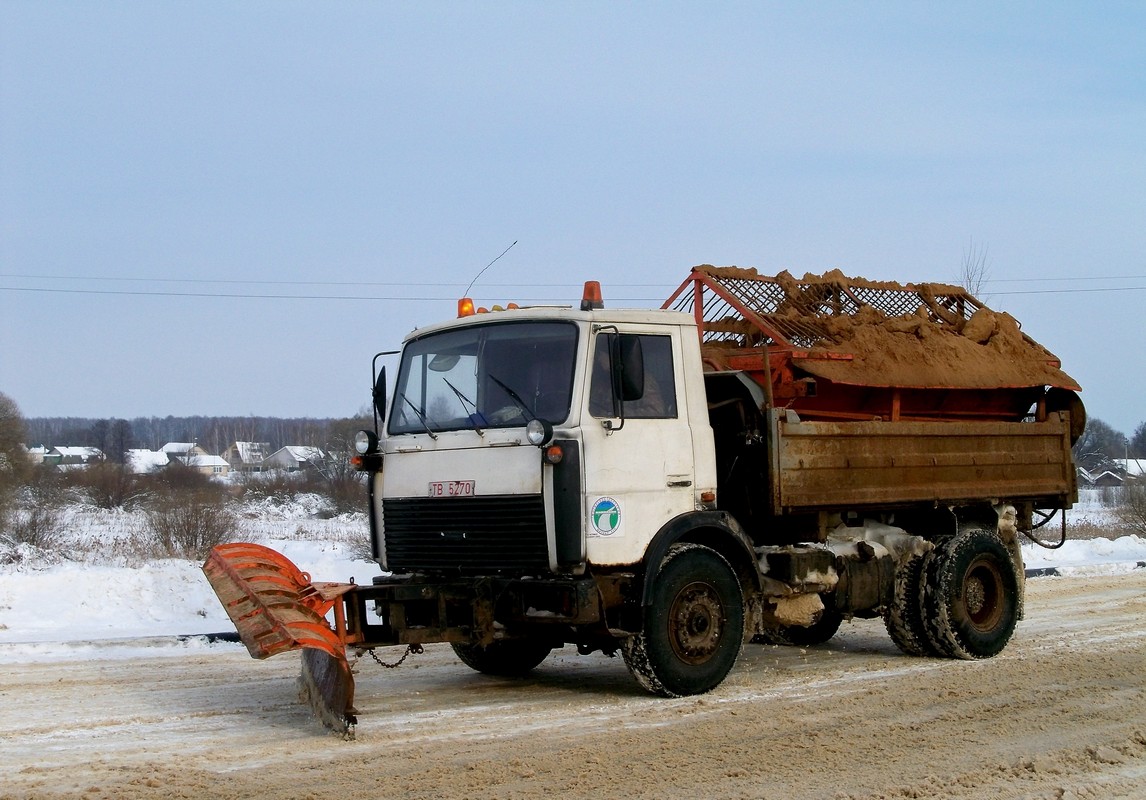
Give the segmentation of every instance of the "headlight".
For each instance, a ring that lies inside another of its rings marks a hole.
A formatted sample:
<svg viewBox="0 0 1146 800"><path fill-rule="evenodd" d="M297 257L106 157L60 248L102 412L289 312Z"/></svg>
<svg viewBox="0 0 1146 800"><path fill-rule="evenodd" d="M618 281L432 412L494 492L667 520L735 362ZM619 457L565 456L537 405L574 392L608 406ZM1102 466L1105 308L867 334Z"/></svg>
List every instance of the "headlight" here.
<svg viewBox="0 0 1146 800"><path fill-rule="evenodd" d="M366 430L359 430L354 437L354 448L356 452L363 455L374 451L377 447L378 441L377 437L373 432Z"/></svg>
<svg viewBox="0 0 1146 800"><path fill-rule="evenodd" d="M528 422L526 428L527 440L532 444L539 447L543 446L548 443L551 438L553 433L551 424L542 419L534 418Z"/></svg>

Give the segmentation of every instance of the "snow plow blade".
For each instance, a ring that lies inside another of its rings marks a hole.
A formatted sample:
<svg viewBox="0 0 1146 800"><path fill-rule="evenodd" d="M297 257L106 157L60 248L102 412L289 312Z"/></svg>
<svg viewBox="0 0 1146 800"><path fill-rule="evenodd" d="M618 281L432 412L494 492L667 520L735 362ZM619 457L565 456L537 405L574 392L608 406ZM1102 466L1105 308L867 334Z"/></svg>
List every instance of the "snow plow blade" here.
<svg viewBox="0 0 1146 800"><path fill-rule="evenodd" d="M356 722L356 711L353 707L353 679L346 654L344 610L341 597L356 588L354 584L317 583L281 554L258 544L233 543L215 547L204 564L203 571L252 657L258 660L293 650L302 650L302 664L299 685L300 700L309 704L320 721L328 728L347 736ZM332 609L336 618L333 629L324 616Z"/></svg>

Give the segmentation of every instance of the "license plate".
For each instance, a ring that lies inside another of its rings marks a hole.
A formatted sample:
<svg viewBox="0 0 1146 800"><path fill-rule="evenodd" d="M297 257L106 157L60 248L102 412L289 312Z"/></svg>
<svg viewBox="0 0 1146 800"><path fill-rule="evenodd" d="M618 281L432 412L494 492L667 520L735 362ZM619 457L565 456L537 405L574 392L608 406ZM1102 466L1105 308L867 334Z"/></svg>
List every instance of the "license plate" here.
<svg viewBox="0 0 1146 800"><path fill-rule="evenodd" d="M475 481L471 480L464 480L462 481L448 481L430 482L429 487L429 497L472 497L475 493Z"/></svg>

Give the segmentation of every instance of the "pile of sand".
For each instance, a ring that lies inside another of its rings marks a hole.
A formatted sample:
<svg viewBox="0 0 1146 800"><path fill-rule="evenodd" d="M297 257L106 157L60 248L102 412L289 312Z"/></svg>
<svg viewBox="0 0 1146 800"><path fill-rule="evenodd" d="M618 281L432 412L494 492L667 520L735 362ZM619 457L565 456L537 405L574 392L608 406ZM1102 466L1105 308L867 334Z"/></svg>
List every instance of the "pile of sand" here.
<svg viewBox="0 0 1146 800"><path fill-rule="evenodd" d="M923 307L913 315L886 317L868 306L854 317L840 316L829 319L829 338L809 352L809 359L798 361L800 367L815 375L844 383L887 386L983 388L1045 386L1079 389L1074 380L1059 368L1058 358L1022 333L1017 322L1011 315L981 307L959 327L934 321ZM816 358L831 353L850 353L852 361L821 361Z"/></svg>
<svg viewBox="0 0 1146 800"><path fill-rule="evenodd" d="M795 365L811 374L840 383L875 386L985 388L1052 386L1078 390L1077 383L1059 368L1059 359L1021 331L1018 322L1008 314L987 309L962 288L936 283L903 284L848 277L837 269L821 275L806 274L799 280L786 271L774 277L760 276L755 269L705 267L697 268L719 281L757 281L776 284L784 291L782 301L766 294L772 307L762 307L759 299L755 308L765 323L781 334L788 330L814 331L819 340L809 348L792 348ZM914 312L891 316L862 298L893 299L895 307L915 305ZM976 309L967 318L953 308ZM850 302L840 305L835 299L845 293ZM843 354L851 357L848 361L830 357ZM739 295L734 284L724 284Z"/></svg>

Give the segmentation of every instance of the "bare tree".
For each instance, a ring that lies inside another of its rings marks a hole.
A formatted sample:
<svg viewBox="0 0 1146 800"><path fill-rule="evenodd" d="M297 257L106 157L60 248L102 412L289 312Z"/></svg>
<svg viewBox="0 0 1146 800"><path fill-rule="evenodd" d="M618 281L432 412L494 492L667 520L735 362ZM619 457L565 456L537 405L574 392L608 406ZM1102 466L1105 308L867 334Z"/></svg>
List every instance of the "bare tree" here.
<svg viewBox="0 0 1146 800"><path fill-rule="evenodd" d="M30 468L30 464L23 448L25 433L24 421L16 403L5 394L0 393L0 531L5 527L7 518L17 490L25 481Z"/></svg>
<svg viewBox="0 0 1146 800"><path fill-rule="evenodd" d="M1076 464L1091 471L1116 468L1116 460L1123 458L1126 450L1126 438L1122 433L1100 419L1092 417L1088 419L1083 433L1072 449Z"/></svg>
<svg viewBox="0 0 1146 800"><path fill-rule="evenodd" d="M111 426L111 422L106 419L98 419L90 427L90 439L91 445L97 448L107 456L109 448L109 439Z"/></svg>
<svg viewBox="0 0 1146 800"><path fill-rule="evenodd" d="M1146 484L1139 482L1134 482L1126 485L1122 490L1117 508L1118 517L1124 524L1139 534L1146 535Z"/></svg>
<svg viewBox="0 0 1146 800"><path fill-rule="evenodd" d="M990 282L990 269L987 245L977 245L971 237L962 259L960 273L960 285L977 298L981 299L985 296L983 292L986 283Z"/></svg>
<svg viewBox="0 0 1146 800"><path fill-rule="evenodd" d="M1129 457L1134 458L1146 458L1146 422L1141 422L1134 430L1133 434L1129 440Z"/></svg>
<svg viewBox="0 0 1146 800"><path fill-rule="evenodd" d="M127 451L133 446L133 436L131 424L127 420L121 419L114 419L111 423L111 428L109 434L108 450L106 454L109 461L118 464L125 464Z"/></svg>
<svg viewBox="0 0 1146 800"><path fill-rule="evenodd" d="M83 470L77 471L72 479L73 483L92 504L102 509L128 508L138 501L143 493L136 478L124 464L108 461L103 463L94 464Z"/></svg>

